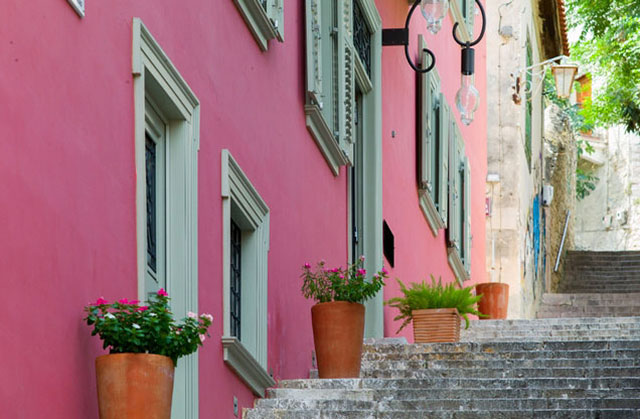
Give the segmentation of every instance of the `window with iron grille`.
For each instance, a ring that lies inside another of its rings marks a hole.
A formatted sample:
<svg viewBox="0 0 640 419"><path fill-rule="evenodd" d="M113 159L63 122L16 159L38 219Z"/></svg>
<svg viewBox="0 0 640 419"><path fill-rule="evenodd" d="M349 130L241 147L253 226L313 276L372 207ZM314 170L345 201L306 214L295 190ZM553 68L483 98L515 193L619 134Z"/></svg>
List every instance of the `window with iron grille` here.
<svg viewBox="0 0 640 419"><path fill-rule="evenodd" d="M147 265L154 275L157 273L157 230L156 209L157 205L156 184L156 144L147 133L146 136L145 152L146 174L146 213L147 255Z"/></svg>
<svg viewBox="0 0 640 419"><path fill-rule="evenodd" d="M231 223L231 241L230 245L231 255L231 264L230 268L231 272L230 291L230 319L231 335L241 339L241 275L242 239L242 232L239 226L232 220Z"/></svg>
<svg viewBox="0 0 640 419"><path fill-rule="evenodd" d="M368 26L358 1L357 0L353 2L353 44L364 66L369 77L371 78L371 32Z"/></svg>

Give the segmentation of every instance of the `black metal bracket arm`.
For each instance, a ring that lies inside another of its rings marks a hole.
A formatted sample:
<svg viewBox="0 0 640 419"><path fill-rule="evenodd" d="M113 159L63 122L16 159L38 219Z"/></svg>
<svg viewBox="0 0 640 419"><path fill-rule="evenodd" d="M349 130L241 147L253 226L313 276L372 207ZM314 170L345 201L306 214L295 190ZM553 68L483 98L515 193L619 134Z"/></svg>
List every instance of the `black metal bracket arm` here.
<svg viewBox="0 0 640 419"><path fill-rule="evenodd" d="M402 45L404 46L406 59L413 70L419 73L425 73L431 71L435 65L435 56L432 51L426 48L422 49L431 57L431 64L427 67L422 69L415 65L410 56L408 48L409 44L409 24L414 11L421 2L421 0L416 0L412 6L406 19L405 26L404 28L383 29L382 34L382 46L397 46Z"/></svg>

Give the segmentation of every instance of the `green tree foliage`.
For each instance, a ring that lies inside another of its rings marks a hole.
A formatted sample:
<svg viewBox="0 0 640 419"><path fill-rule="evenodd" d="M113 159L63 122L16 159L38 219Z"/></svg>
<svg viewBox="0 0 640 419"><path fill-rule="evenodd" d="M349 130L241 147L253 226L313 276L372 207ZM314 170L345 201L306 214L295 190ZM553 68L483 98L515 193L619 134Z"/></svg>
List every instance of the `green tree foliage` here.
<svg viewBox="0 0 640 419"><path fill-rule="evenodd" d="M572 47L572 55L580 62L581 71L604 76L603 86L596 91L592 102L586 104L583 114L589 122L599 125L624 124L628 132L640 133L640 0L567 0L566 5L570 26L580 31L580 38Z"/></svg>

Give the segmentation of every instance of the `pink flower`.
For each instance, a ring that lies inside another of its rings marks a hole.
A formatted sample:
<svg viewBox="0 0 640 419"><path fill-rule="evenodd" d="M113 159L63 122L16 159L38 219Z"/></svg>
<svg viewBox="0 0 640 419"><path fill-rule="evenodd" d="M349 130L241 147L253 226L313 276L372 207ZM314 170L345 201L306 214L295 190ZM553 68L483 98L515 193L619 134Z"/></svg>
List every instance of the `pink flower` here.
<svg viewBox="0 0 640 419"><path fill-rule="evenodd" d="M357 275L360 276L365 276L366 274L366 270L364 269L358 269L357 271Z"/></svg>
<svg viewBox="0 0 640 419"><path fill-rule="evenodd" d="M383 267L381 271L382 273L382 274L386 276L387 274L388 276L388 271L384 268Z"/></svg>
<svg viewBox="0 0 640 419"><path fill-rule="evenodd" d="M127 298L123 298L123 299L118 300L118 303L123 304L127 304L129 303Z"/></svg>
<svg viewBox="0 0 640 419"><path fill-rule="evenodd" d="M149 309L149 307L147 306L142 306L137 308L137 311L142 312L143 312Z"/></svg>
<svg viewBox="0 0 640 419"><path fill-rule="evenodd" d="M336 268L338 267L334 268L330 271L334 273L335 273L339 272L340 268Z"/></svg>
<svg viewBox="0 0 640 419"><path fill-rule="evenodd" d="M158 296L161 296L168 297L168 293L162 288L160 288L157 293Z"/></svg>
<svg viewBox="0 0 640 419"><path fill-rule="evenodd" d="M103 297L99 297L101 298L98 298L95 304L96 305L102 305L109 304L109 302L105 299Z"/></svg>
<svg viewBox="0 0 640 419"><path fill-rule="evenodd" d="M362 263L363 262L365 261L365 256L363 255L361 255L359 259Z"/></svg>
<svg viewBox="0 0 640 419"><path fill-rule="evenodd" d="M139 304L139 300L130 300L129 303L131 305L135 305Z"/></svg>
<svg viewBox="0 0 640 419"><path fill-rule="evenodd" d="M188 317L193 319L197 319L197 314L192 312L188 312L187 315Z"/></svg>
<svg viewBox="0 0 640 419"><path fill-rule="evenodd" d="M340 279L344 279L344 275L340 274L339 277Z"/></svg>
<svg viewBox="0 0 640 419"><path fill-rule="evenodd" d="M310 269L311 267L312 266L308 263L305 263L304 266L305 269Z"/></svg>
<svg viewBox="0 0 640 419"><path fill-rule="evenodd" d="M199 337L202 344L205 341L206 337L204 334L199 334Z"/></svg>
<svg viewBox="0 0 640 419"><path fill-rule="evenodd" d="M199 317L206 319L210 322L213 322L213 316L210 314L204 313Z"/></svg>

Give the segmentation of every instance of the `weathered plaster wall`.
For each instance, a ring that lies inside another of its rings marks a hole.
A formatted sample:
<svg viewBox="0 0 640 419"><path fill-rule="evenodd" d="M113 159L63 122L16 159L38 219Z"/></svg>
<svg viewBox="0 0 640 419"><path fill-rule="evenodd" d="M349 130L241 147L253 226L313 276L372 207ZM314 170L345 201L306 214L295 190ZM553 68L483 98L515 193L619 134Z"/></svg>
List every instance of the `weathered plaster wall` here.
<svg viewBox="0 0 640 419"><path fill-rule="evenodd" d="M498 175L499 182L486 182L486 196L490 199L491 215L486 217L487 263L490 280L509 284L509 318L531 317L533 310L533 300L535 284L540 282L542 266L540 254L534 250L533 211L535 196L540 193L542 169L542 115L541 78L534 76L531 88L533 109L531 170L527 163L525 155L525 93L520 90L521 104L515 104L512 97L514 80L511 74L526 66L526 41L530 39L534 63L540 61L538 41L531 11L531 1L488 2L487 42L494 47L487 50L488 108L494 110L488 113L488 173ZM536 271L535 255L539 257Z"/></svg>
<svg viewBox="0 0 640 419"><path fill-rule="evenodd" d="M577 148L575 139L570 128L570 122L567 116L555 105L550 105L545 112L545 142L545 182L549 182L554 188L554 196L551 206L545 210L548 242L547 247L547 275L546 290L551 291L555 290L559 281L563 276L564 266L563 262L566 251L575 248L574 242L576 219L576 180ZM560 260L558 272L553 272L558 257L568 210L570 214L564 246Z"/></svg>
<svg viewBox="0 0 640 419"><path fill-rule="evenodd" d="M589 142L596 150L592 155L583 155L579 163L580 167L591 172L599 179L593 192L577 203L576 222L576 248L595 251L614 250L640 250L640 179L640 137L625 132L622 126L597 131L595 137L585 137L584 140Z"/></svg>

